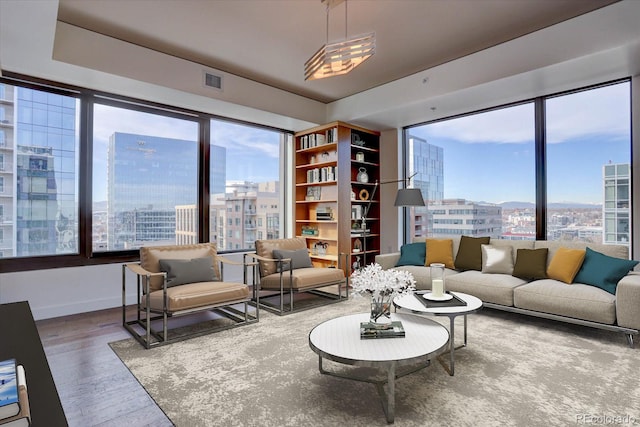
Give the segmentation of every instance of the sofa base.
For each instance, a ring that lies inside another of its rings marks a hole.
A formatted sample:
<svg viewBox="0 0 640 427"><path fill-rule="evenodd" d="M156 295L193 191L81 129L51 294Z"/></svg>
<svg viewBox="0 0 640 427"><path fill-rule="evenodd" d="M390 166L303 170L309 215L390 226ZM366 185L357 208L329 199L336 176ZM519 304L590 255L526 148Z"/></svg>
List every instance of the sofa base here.
<svg viewBox="0 0 640 427"><path fill-rule="evenodd" d="M628 328L619 326L600 323L579 319L558 315L524 309L516 307L484 302L483 306L488 308L532 316L542 318L585 326L617 332L621 332L625 334L629 347L634 348L633 336L638 335L640 331L636 329Z"/></svg>

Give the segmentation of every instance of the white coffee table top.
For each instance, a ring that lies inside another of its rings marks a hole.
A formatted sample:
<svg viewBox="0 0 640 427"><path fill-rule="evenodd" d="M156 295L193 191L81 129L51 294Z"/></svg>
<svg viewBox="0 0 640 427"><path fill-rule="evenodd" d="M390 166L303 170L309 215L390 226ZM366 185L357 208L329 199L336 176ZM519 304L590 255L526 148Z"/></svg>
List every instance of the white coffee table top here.
<svg viewBox="0 0 640 427"><path fill-rule="evenodd" d="M418 313L445 314L468 314L479 310L483 304L479 298L471 295L459 292L450 292L466 302L466 306L438 307L427 308L419 301L417 299L420 295L415 296L411 294L396 297L393 302L395 306Z"/></svg>
<svg viewBox="0 0 640 427"><path fill-rule="evenodd" d="M316 326L309 334L309 343L312 350L322 357L341 363L362 366L376 366L396 361L398 365L410 364L437 354L446 346L449 340L449 333L446 328L438 323L423 317L410 314L392 313L391 318L402 322L405 332L405 338L388 338L360 339L360 323L369 320L369 313L361 313L335 318L324 322Z"/></svg>

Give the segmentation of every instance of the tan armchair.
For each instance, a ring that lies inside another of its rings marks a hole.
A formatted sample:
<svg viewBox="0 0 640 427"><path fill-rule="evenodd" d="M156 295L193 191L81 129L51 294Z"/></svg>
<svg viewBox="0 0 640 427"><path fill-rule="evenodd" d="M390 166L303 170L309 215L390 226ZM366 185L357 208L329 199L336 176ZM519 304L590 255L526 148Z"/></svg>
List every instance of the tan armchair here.
<svg viewBox="0 0 640 427"><path fill-rule="evenodd" d="M248 285L241 283L227 282L223 281L223 267L224 263L242 265L224 258L217 254L215 242L189 245L153 246L140 248L140 262L123 265L122 276L122 314L123 326L144 346L148 348L236 326L257 322L259 318L259 305L249 312L251 294ZM194 332L169 337L168 318L204 311L209 310L234 322L212 322L217 325L212 328L192 328ZM136 307L137 315L134 320L127 320L126 309L126 285L127 269L135 274L137 281L137 300ZM162 320L162 332L153 329L152 322Z"/></svg>
<svg viewBox="0 0 640 427"><path fill-rule="evenodd" d="M294 311L294 295L303 292L322 297L322 303L331 303L340 301L348 298L348 279L341 268L335 268L313 267L308 255L306 239L302 238L288 238L286 239L259 240L255 241L256 253L245 254L245 280L248 284L248 278L251 274L253 282L254 298L257 305L277 314L286 314ZM330 286L337 286L337 293L322 289ZM269 296L279 296L278 304L269 301ZM303 308L310 308L321 304L306 304ZM288 296L288 309L285 308L285 300ZM267 291L267 295L259 296ZM246 272L250 269L251 273Z"/></svg>

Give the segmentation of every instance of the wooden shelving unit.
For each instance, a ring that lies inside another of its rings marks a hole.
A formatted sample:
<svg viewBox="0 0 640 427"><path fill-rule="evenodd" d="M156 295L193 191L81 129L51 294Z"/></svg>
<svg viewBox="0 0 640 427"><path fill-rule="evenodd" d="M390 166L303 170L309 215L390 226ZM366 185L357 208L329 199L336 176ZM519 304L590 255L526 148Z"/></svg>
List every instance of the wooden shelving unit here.
<svg viewBox="0 0 640 427"><path fill-rule="evenodd" d="M295 235L306 238L313 265L340 267L347 272L355 266L363 264L366 250L366 263L372 263L380 247L380 224L379 193L374 194L375 183L379 178L379 132L340 122L333 122L295 134ZM361 232L362 216L373 197L366 221L368 231L365 238ZM348 267L343 259L339 260L340 254L348 254ZM362 172L369 178L365 182Z"/></svg>

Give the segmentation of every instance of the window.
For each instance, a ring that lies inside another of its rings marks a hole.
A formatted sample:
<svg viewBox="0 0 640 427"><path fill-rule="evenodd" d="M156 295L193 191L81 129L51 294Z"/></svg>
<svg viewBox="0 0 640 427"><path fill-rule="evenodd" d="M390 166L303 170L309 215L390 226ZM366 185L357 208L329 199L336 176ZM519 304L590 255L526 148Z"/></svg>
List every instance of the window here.
<svg viewBox="0 0 640 427"><path fill-rule="evenodd" d="M630 240L630 179L631 143L630 82L623 82L550 98L545 101L546 121L547 185L547 239L552 240L576 240L600 243L628 244Z"/></svg>
<svg viewBox="0 0 640 427"><path fill-rule="evenodd" d="M410 237L423 236L485 235L507 238L535 238L535 202L534 103L528 103L408 128L406 134L407 176L415 174L410 184L421 190L426 202L425 208L408 208Z"/></svg>
<svg viewBox="0 0 640 427"><path fill-rule="evenodd" d="M487 235L508 239L576 240L589 242L626 244L630 243L631 169L631 148L630 81L623 81L551 97L539 98L531 102L410 127L405 130L406 176L416 173L411 183L420 189L428 203L426 208L411 208L407 226L411 236ZM543 139L535 140L535 127L542 130ZM545 111L544 117L535 111Z"/></svg>
<svg viewBox="0 0 640 427"><path fill-rule="evenodd" d="M210 160L210 197L211 201L210 218L226 214L235 216L228 218L227 224L242 228L241 230L229 231L224 242L218 240L218 232L225 233L210 227L211 241L217 241L220 250L245 249L254 249L255 241L265 235L280 236L279 221L275 227L263 226L262 219L269 215L281 216L281 211L279 207L280 187L279 177L282 164L280 157L282 133L258 127L216 119L211 121Z"/></svg>
<svg viewBox="0 0 640 427"><path fill-rule="evenodd" d="M102 218L105 222L93 222L93 250L97 252L136 249L144 245L177 244L176 228L180 228L180 233L197 236L197 224L177 223L177 210L197 210L198 171L198 127L197 122L155 113L108 105L94 104L93 165L93 194L94 206L104 206L106 213Z"/></svg>
<svg viewBox="0 0 640 427"><path fill-rule="evenodd" d="M0 177L0 193L4 193L4 177Z"/></svg>

